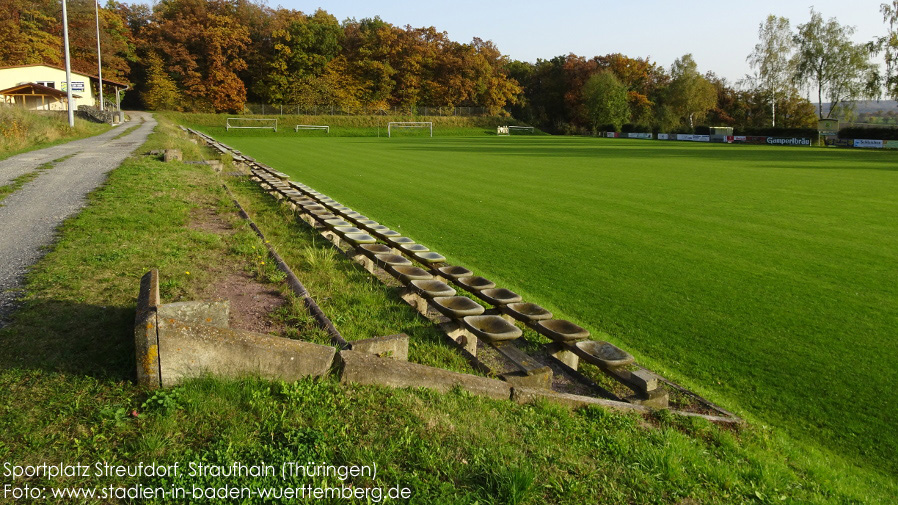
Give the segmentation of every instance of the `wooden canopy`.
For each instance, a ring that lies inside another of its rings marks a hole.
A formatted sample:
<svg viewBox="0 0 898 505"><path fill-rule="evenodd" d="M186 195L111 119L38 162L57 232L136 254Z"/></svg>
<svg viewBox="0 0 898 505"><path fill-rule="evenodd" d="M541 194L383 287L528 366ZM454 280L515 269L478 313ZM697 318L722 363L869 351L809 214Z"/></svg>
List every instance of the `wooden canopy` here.
<svg viewBox="0 0 898 505"><path fill-rule="evenodd" d="M27 83L0 90L0 96L3 96L6 104L12 104L35 110L50 110L52 104L64 102L67 100L67 93L57 89L34 83ZM81 99L81 96L72 94L73 98Z"/></svg>

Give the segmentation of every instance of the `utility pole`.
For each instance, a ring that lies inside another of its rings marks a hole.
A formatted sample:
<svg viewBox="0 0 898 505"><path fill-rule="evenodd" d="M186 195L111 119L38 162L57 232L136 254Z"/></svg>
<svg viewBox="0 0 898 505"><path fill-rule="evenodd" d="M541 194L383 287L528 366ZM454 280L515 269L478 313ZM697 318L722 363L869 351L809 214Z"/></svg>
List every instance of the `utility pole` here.
<svg viewBox="0 0 898 505"><path fill-rule="evenodd" d="M74 128L74 111L72 107L73 103L73 96L71 82L71 70L69 44L67 16L67 5L66 0L62 0L63 29L64 35L65 66L66 76L67 105L68 113L68 119L70 128Z"/></svg>
<svg viewBox="0 0 898 505"><path fill-rule="evenodd" d="M98 0L94 0L95 6L96 28L97 44L98 66L99 90L99 95L100 103L99 107L100 111L104 110L103 82L102 73L101 53L100 38L99 16L98 11Z"/></svg>

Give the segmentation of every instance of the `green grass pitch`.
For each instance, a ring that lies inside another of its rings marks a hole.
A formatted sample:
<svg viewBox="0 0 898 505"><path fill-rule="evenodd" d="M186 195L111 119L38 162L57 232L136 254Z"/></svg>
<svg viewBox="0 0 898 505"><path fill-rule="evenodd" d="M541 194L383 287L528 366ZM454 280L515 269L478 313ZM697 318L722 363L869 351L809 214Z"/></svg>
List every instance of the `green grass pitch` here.
<svg viewBox="0 0 898 505"><path fill-rule="evenodd" d="M795 436L891 473L897 472L898 431L894 430L898 401L898 227L898 152L717 145L648 141L544 137L331 138L259 133L232 135L208 127L212 135L357 210L536 302L629 350L641 362L700 391L755 420L784 427Z"/></svg>

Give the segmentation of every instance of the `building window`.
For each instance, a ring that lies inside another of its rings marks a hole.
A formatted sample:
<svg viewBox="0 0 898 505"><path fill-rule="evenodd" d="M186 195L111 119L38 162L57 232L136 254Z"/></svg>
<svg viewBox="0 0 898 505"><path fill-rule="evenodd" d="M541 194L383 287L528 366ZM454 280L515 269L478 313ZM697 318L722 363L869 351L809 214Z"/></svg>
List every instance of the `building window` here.
<svg viewBox="0 0 898 505"><path fill-rule="evenodd" d="M53 81L37 81L36 84L44 86L55 89L55 82Z"/></svg>

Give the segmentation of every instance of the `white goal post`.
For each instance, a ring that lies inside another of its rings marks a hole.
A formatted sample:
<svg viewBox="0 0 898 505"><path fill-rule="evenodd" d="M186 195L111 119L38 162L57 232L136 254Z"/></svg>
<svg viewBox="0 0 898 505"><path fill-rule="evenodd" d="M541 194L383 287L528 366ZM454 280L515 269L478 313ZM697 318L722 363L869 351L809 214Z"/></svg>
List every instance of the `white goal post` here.
<svg viewBox="0 0 898 505"><path fill-rule="evenodd" d="M497 136L510 136L514 132L521 132L525 131L529 133L534 133L534 127L530 126L518 126L509 125L505 126L497 126Z"/></svg>
<svg viewBox="0 0 898 505"><path fill-rule="evenodd" d="M226 131L233 129L271 129L276 132L277 130L277 118L232 118L230 117L226 119Z"/></svg>
<svg viewBox="0 0 898 505"><path fill-rule="evenodd" d="M391 128L429 128L430 136L431 138L433 135L433 122L388 122L388 138L391 137Z"/></svg>
<svg viewBox="0 0 898 505"><path fill-rule="evenodd" d="M295 125L295 132L302 130L323 130L327 133L329 133L329 125Z"/></svg>

